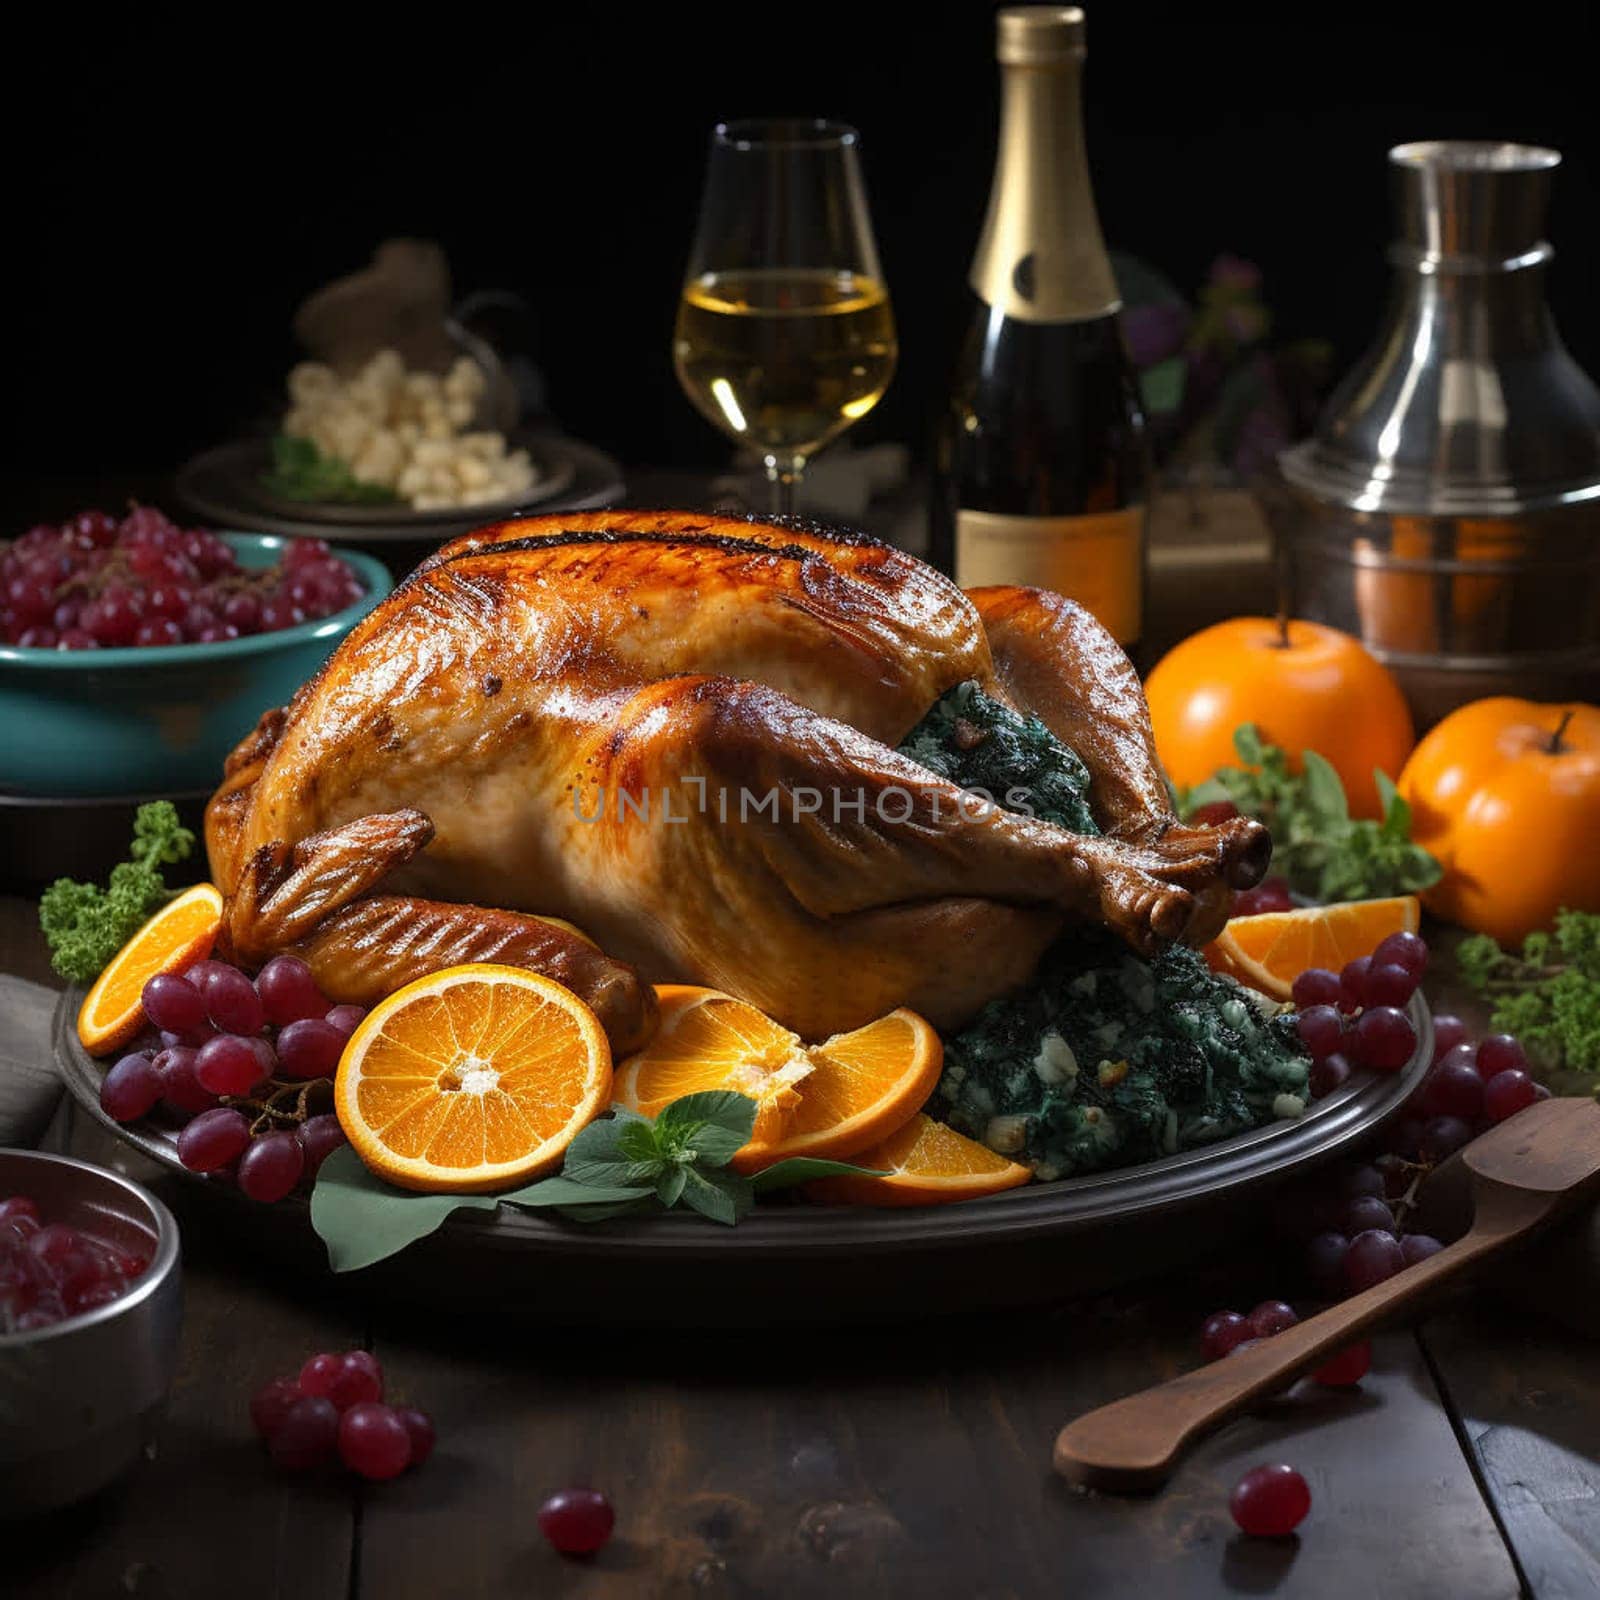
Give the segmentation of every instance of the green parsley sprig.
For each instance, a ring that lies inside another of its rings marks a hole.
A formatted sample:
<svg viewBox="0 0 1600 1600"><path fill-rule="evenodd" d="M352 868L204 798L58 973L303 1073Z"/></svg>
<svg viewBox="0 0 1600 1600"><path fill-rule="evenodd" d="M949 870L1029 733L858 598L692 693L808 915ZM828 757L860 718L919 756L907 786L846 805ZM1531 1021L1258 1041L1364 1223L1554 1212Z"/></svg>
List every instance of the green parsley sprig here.
<svg viewBox="0 0 1600 1600"><path fill-rule="evenodd" d="M357 478L347 463L341 459L323 454L310 439L279 433L272 440L272 467L262 475L262 483L271 491L287 499L298 501L349 504L384 504L396 502L397 496L386 487Z"/></svg>
<svg viewBox="0 0 1600 1600"><path fill-rule="evenodd" d="M1374 772L1384 812L1380 821L1351 818L1342 782L1332 765L1316 751L1304 751L1301 773L1290 773L1286 753L1263 740L1254 724L1236 728L1233 741L1242 766L1225 768L1179 797L1181 814L1189 817L1198 806L1224 800L1267 826L1274 840L1273 866L1295 890L1323 904L1412 893L1435 884L1442 872L1438 860L1411 839L1412 810L1383 771Z"/></svg>
<svg viewBox="0 0 1600 1600"><path fill-rule="evenodd" d="M1553 932L1531 932L1517 951L1507 951L1488 935L1474 935L1461 942L1456 953L1459 972L1471 988L1493 1002L1492 1028L1516 1035L1533 1060L1545 1070L1570 1069L1600 1073L1600 913L1563 908L1556 915Z"/></svg>
<svg viewBox="0 0 1600 1600"><path fill-rule="evenodd" d="M194 844L194 833L181 825L176 810L168 801L157 801L138 807L128 860L113 867L106 887L62 878L55 881L41 896L39 918L57 974L70 981L91 983L148 917L172 896L158 869L187 859Z"/></svg>

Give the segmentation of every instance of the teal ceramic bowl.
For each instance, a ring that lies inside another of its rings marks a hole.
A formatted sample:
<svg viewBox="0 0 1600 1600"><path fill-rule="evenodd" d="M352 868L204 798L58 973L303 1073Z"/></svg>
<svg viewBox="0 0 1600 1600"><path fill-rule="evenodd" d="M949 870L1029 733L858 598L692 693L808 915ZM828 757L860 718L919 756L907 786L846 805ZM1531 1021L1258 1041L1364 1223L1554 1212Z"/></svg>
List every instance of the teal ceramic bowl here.
<svg viewBox="0 0 1600 1600"><path fill-rule="evenodd" d="M380 561L341 547L336 555L356 571L367 592L341 612L287 629L217 643L75 651L33 650L0 644L0 795L70 798L133 794L173 794L209 790L221 780L224 757L267 709L286 704L346 634L392 588L392 579ZM245 532L223 534L245 568L271 567L293 540Z"/></svg>

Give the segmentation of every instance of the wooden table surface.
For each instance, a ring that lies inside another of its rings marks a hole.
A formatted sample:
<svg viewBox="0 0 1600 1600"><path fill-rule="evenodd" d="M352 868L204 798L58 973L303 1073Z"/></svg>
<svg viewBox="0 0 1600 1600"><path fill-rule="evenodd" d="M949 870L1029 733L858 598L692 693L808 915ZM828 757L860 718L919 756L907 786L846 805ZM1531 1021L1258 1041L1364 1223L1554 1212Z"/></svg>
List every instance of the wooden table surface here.
<svg viewBox="0 0 1600 1600"><path fill-rule="evenodd" d="M1158 1497L1122 1499L1076 1493L1050 1473L1050 1443L1066 1418L1193 1365L1197 1324L1212 1308L1248 1306L1281 1291L1265 1261L1226 1259L1147 1288L1025 1315L983 1315L981 1284L967 1319L908 1327L718 1334L713 1304L703 1334L644 1335L622 1327L531 1334L433 1304L420 1283L415 1308L364 1303L358 1286L279 1275L198 1227L186 1239L186 1308L180 1370L154 1457L99 1501L29 1524L0 1528L0 1593L22 1600L131 1595L239 1600L455 1600L522 1595L686 1597L1076 1597L1279 1593L1296 1597L1593 1597L1600 1593L1600 1409L1594 1341L1481 1289L1419 1330L1380 1338L1374 1373L1356 1392L1299 1391L1203 1444ZM275 1471L249 1434L248 1393L317 1349L371 1348L397 1393L435 1416L440 1447L426 1468L387 1485L363 1487L340 1475L297 1479ZM1314 1508L1295 1539L1265 1542L1237 1536L1225 1509L1230 1487L1249 1466L1276 1459L1298 1466L1310 1484ZM618 1510L617 1536L594 1561L563 1561L539 1536L534 1512L546 1493L574 1482L603 1487ZM186 1219L204 1194L151 1168L65 1107L45 1142L149 1178ZM0 898L0 969L49 981L29 903Z"/></svg>

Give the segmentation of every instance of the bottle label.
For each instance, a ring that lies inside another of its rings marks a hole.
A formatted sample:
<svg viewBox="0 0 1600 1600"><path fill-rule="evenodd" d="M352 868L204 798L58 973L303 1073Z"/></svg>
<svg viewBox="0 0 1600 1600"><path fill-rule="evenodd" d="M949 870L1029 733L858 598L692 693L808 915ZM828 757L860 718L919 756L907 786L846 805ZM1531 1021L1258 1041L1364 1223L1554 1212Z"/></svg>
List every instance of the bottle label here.
<svg viewBox="0 0 1600 1600"><path fill-rule="evenodd" d="M1142 549L1145 509L1137 505L1105 513L1052 517L1008 515L962 509L957 512L955 566L957 583L964 589L992 585L1018 585L1050 589L1082 603L1122 645L1139 640L1142 624Z"/></svg>

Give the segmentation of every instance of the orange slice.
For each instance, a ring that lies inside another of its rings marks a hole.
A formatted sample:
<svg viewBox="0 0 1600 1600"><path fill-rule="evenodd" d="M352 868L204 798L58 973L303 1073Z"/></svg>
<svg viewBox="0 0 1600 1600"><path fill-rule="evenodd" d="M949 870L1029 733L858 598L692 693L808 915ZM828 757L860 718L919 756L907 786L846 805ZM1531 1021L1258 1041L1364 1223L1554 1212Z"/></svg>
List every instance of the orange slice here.
<svg viewBox="0 0 1600 1600"><path fill-rule="evenodd" d="M1231 919L1205 953L1212 965L1277 998L1289 1000L1294 978L1311 967L1323 967L1337 972L1347 961L1369 954L1386 937L1399 931L1417 932L1420 918L1419 901L1413 896L1404 896L1342 903Z"/></svg>
<svg viewBox="0 0 1600 1600"><path fill-rule="evenodd" d="M1032 1170L1008 1159L920 1112L898 1132L852 1158L860 1165L885 1171L882 1177L844 1175L816 1180L804 1186L809 1197L825 1203L896 1207L942 1204L994 1194L1030 1181Z"/></svg>
<svg viewBox="0 0 1600 1600"><path fill-rule="evenodd" d="M861 1028L810 1046L754 1007L717 990L686 986L659 986L661 1021L652 1043L618 1067L615 1097L628 1108L651 1117L680 1096L704 1090L735 1090L757 1101L758 1110L752 1138L732 1159L732 1168L749 1174L782 1159L801 1155L845 1159L883 1138L913 1117L932 1091L941 1071L943 1046L931 1025L912 1011L901 1008Z"/></svg>
<svg viewBox="0 0 1600 1600"><path fill-rule="evenodd" d="M98 1056L112 1053L133 1038L145 1024L141 995L146 981L162 973L181 973L210 956L220 927L223 898L217 887L205 882L181 892L139 928L95 980L81 1006L76 1024L80 1041L90 1054Z"/></svg>
<svg viewBox="0 0 1600 1600"><path fill-rule="evenodd" d="M371 1172L398 1187L426 1192L469 1193L512 1187L554 1168L577 1133L608 1103L612 1082L610 1049L596 1015L569 989L530 970L493 964L472 964L448 968L407 985L377 1005L358 1025L343 1053L335 1078L335 1111L349 1141Z"/></svg>

